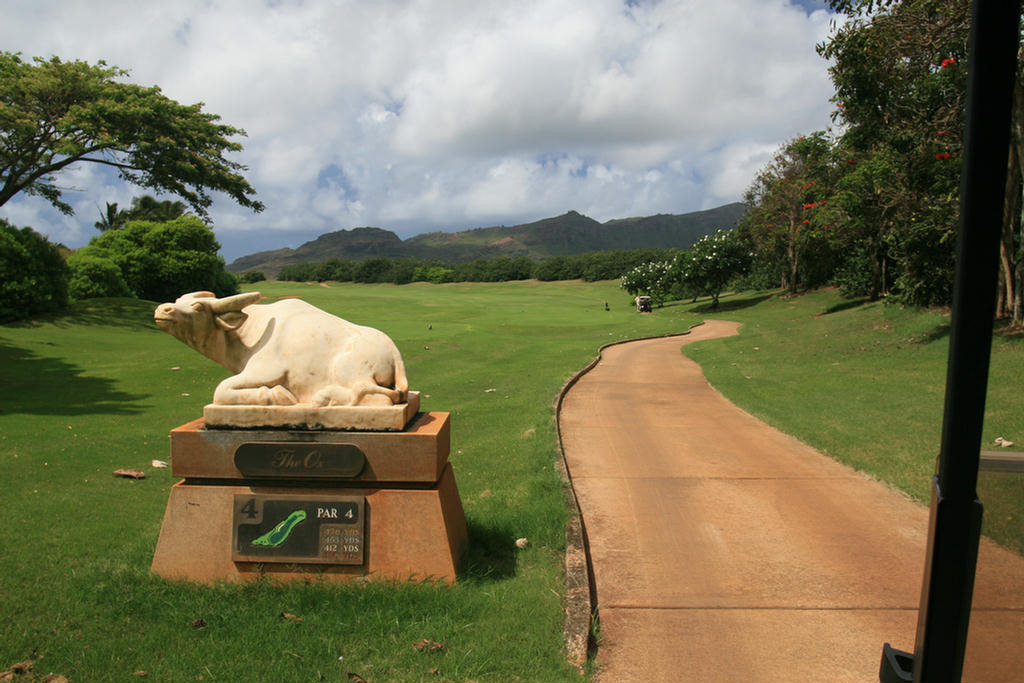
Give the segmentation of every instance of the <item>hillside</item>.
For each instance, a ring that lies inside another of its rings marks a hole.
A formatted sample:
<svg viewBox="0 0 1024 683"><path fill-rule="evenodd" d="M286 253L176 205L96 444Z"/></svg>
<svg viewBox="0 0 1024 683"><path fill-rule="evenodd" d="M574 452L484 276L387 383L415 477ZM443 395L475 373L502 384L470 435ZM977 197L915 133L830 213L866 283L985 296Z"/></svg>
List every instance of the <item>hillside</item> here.
<svg viewBox="0 0 1024 683"><path fill-rule="evenodd" d="M454 263L501 256L524 256L536 260L552 257L615 249L689 247L700 237L719 228L733 227L746 211L745 204L735 203L709 210L677 215L667 214L610 220L602 223L574 211L558 216L516 226L497 226L452 233L438 232L420 234L403 241L394 232L374 227L364 227L327 233L294 249L287 248L250 254L235 260L227 268L232 271L260 270L271 276L288 264L324 261L331 258L348 259L359 261L374 257L407 258Z"/></svg>

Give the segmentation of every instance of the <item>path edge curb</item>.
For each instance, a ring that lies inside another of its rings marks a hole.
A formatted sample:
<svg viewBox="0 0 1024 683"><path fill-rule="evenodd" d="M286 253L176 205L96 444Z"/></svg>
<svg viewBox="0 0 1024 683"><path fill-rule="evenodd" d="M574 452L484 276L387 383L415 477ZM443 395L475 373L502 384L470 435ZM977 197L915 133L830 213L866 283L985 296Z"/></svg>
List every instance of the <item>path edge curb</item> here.
<svg viewBox="0 0 1024 683"><path fill-rule="evenodd" d="M565 582L566 603L563 630L567 661L582 672L591 649L591 627L596 603L589 546L577 496L566 462L560 416L565 396L581 378L592 370L601 360L606 349L618 345L653 339L661 339L686 336L695 328L705 324L703 320L693 324L684 332L620 340L602 345L594 359L568 379L559 392L554 403L554 412L558 450L556 465L563 481L569 518L566 529Z"/></svg>

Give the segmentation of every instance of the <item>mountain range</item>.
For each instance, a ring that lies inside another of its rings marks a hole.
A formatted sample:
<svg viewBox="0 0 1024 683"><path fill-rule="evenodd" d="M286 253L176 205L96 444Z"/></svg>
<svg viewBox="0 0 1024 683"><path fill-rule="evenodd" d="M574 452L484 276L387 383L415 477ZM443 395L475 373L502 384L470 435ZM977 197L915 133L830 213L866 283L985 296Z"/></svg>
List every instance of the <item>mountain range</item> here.
<svg viewBox="0 0 1024 683"><path fill-rule="evenodd" d="M708 210L683 214L666 214L610 220L602 223L574 211L558 216L516 226L496 226L451 233L445 232L424 233L402 240L394 232L374 227L363 227L326 233L298 247L259 252L238 258L228 265L228 270L236 272L259 270L272 278L283 266L297 263L320 262L333 258L361 261L372 257L402 258L453 263L503 256L525 256L534 260L614 249L663 248L688 248L702 236L721 228L733 228L748 209L743 203L733 203Z"/></svg>

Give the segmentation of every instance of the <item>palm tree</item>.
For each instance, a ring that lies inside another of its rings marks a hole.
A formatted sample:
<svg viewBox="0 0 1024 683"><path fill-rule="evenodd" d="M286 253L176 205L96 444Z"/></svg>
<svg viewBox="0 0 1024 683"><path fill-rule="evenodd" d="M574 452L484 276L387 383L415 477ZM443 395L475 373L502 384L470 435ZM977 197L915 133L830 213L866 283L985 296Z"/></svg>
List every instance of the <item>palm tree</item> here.
<svg viewBox="0 0 1024 683"><path fill-rule="evenodd" d="M106 202L106 212L101 212L100 220L93 225L102 232L122 228L128 219L128 212L119 210L116 202Z"/></svg>
<svg viewBox="0 0 1024 683"><path fill-rule="evenodd" d="M186 204L180 201L168 200L158 200L149 194L132 198L130 209L120 210L116 202L106 202L106 212L101 212L100 220L93 224L101 232L123 228L129 220L141 220L157 222L165 222L174 220L190 213Z"/></svg>
<svg viewBox="0 0 1024 683"><path fill-rule="evenodd" d="M179 218L187 213L187 205L180 201L168 200L160 201L148 194L133 198L131 202L131 207L127 212L129 220L145 220L157 222L165 222Z"/></svg>

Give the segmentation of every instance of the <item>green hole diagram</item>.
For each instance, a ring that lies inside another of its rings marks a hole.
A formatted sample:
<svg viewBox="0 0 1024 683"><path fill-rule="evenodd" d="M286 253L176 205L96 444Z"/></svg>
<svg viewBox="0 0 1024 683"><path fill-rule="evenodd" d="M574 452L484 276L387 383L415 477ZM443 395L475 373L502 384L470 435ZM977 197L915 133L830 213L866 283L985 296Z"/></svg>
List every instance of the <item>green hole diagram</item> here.
<svg viewBox="0 0 1024 683"><path fill-rule="evenodd" d="M306 519L307 516L304 510L300 509L293 512L285 519L280 522L270 531L252 541L252 545L277 547L286 541L296 526Z"/></svg>

